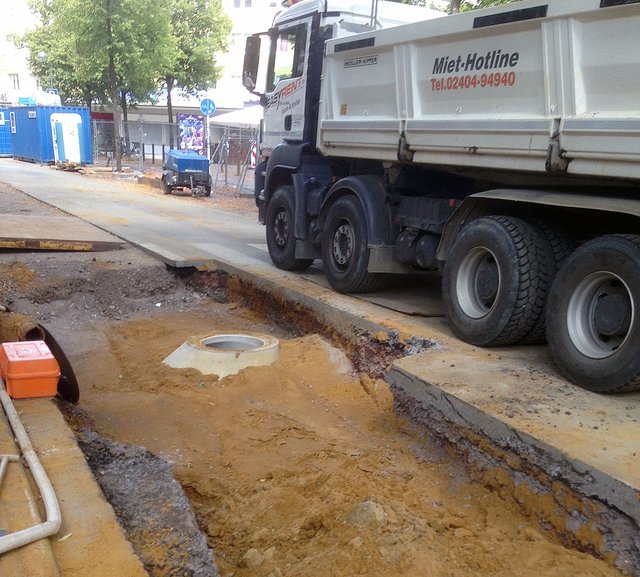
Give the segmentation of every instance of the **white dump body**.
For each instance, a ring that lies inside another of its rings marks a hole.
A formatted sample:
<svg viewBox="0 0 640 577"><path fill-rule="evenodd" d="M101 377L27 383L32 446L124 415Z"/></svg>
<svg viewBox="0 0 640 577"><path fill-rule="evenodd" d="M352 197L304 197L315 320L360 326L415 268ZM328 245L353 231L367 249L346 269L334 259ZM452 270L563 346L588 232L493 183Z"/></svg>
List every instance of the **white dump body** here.
<svg viewBox="0 0 640 577"><path fill-rule="evenodd" d="M615 6L615 0L558 0L545 3L528 0L492 9L472 12L327 41L318 129L318 146L325 155L397 161L402 132L414 163L546 172L550 144L555 136L567 164L567 174L640 178L640 3Z"/></svg>

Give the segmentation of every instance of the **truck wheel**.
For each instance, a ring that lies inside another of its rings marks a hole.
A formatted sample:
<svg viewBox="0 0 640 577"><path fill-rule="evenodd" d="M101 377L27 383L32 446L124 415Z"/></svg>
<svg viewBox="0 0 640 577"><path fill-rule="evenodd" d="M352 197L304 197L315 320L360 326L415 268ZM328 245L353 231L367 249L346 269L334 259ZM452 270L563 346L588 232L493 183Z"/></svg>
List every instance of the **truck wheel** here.
<svg viewBox="0 0 640 577"><path fill-rule="evenodd" d="M172 188L171 186L167 184L167 183L163 176L162 181L162 189L165 195L166 194L170 194L172 190Z"/></svg>
<svg viewBox="0 0 640 577"><path fill-rule="evenodd" d="M547 261L544 242L540 234L527 222L519 218L500 216L491 216L477 219L464 228L454 243L445 264L443 279L443 297L450 326L456 335L467 342L480 346L489 346L515 344L532 330L543 311L547 287Z"/></svg>
<svg viewBox="0 0 640 577"><path fill-rule="evenodd" d="M559 369L567 378L585 389L596 392L614 392L640 389L640 267L640 237L629 235L609 235L596 238L584 244L571 255L556 277L549 297L547 317L547 336L551 355Z"/></svg>
<svg viewBox="0 0 640 577"><path fill-rule="evenodd" d="M556 226L545 221L537 220L527 220L538 232L545 243L547 263L546 268L548 272L547 283L547 288L549 289L555 277L567 258L575 247L573 243L563 230ZM517 343L522 345L539 344L546 342L546 299L547 295L545 291L544 300L544 310L529 333Z"/></svg>
<svg viewBox="0 0 640 577"><path fill-rule="evenodd" d="M294 192L291 186L286 185L277 189L270 200L267 208L266 221L266 236L269 254L272 261L279 269L290 271L301 271L306 269L313 263L313 259L300 259L295 257L296 240L294 234Z"/></svg>
<svg viewBox="0 0 640 577"><path fill-rule="evenodd" d="M322 246L322 256L325 273L332 287L341 293L370 292L380 289L384 275L371 273L367 271L369 255L366 221L361 205L355 196L350 195L341 197L331 206L323 229Z"/></svg>

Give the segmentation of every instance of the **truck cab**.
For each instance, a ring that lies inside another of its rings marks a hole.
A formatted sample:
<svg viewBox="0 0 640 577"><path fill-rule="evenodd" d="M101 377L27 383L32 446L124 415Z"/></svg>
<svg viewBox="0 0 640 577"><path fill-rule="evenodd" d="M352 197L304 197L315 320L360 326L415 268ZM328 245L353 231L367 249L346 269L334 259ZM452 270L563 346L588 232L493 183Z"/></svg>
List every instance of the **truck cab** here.
<svg viewBox="0 0 640 577"><path fill-rule="evenodd" d="M295 143L305 142L310 146L315 146L324 50L326 40L443 16L442 12L410 5L392 2L365 3L361 4L336 0L303 0L277 14L269 31L252 35L247 39L243 75L243 84L247 89L260 96L264 111L264 118L261 130L260 151L262 159L268 158L276 147L284 142Z"/></svg>

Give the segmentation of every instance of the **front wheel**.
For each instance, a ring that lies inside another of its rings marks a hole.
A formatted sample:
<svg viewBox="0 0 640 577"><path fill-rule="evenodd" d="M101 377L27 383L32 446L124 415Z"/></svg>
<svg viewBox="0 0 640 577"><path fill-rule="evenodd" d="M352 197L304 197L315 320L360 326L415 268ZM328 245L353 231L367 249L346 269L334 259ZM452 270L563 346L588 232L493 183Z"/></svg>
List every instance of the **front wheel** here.
<svg viewBox="0 0 640 577"><path fill-rule="evenodd" d="M568 259L556 277L549 297L547 319L547 337L552 357L562 373L570 380L582 387L595 392L616 392L640 389L640 267L640 237L632 235L607 235L589 241L576 250Z"/></svg>
<svg viewBox="0 0 640 577"><path fill-rule="evenodd" d="M322 241L322 256L325 273L332 287L339 292L345 293L370 292L377 290L381 287L383 280L383 275L368 272L369 251L366 221L363 210L358 199L354 195L340 197L331 207L324 226Z"/></svg>
<svg viewBox="0 0 640 577"><path fill-rule="evenodd" d="M294 191L292 186L286 185L277 189L270 200L267 209L265 222L266 226L266 236L268 249L271 260L279 269L290 271L300 271L305 270L313 263L313 259L300 259L295 256L296 241L294 233Z"/></svg>
<svg viewBox="0 0 640 577"><path fill-rule="evenodd" d="M535 228L522 219L503 216L490 216L477 219L465 227L454 242L444 268L442 292L448 319L453 332L464 341L480 346L513 345L529 334L543 313L549 275L546 247L541 236Z"/></svg>

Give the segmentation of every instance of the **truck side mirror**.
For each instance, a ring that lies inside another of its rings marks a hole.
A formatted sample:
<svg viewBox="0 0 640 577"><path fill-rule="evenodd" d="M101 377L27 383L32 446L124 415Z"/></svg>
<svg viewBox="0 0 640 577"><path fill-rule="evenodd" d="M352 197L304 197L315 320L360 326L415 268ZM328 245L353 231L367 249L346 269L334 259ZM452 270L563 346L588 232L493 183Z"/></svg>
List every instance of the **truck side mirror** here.
<svg viewBox="0 0 640 577"><path fill-rule="evenodd" d="M248 36L246 40L245 53L244 59L242 80L244 87L253 93L255 92L257 80L260 57L261 43L261 39L259 35Z"/></svg>

